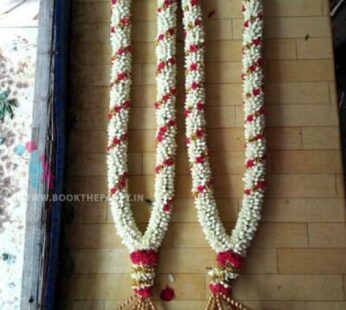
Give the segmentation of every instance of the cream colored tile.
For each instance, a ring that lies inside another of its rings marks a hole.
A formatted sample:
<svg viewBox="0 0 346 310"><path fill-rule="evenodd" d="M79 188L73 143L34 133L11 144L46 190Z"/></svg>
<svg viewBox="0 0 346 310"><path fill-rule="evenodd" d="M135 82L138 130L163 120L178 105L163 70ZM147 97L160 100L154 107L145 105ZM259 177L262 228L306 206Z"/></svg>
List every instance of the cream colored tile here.
<svg viewBox="0 0 346 310"><path fill-rule="evenodd" d="M263 223L260 228L255 238L253 246L256 248L270 248L283 247L281 248L291 247L302 248L308 246L308 241L307 228L306 224L283 224L273 223L271 224Z"/></svg>
<svg viewBox="0 0 346 310"><path fill-rule="evenodd" d="M299 127L322 126L338 126L338 113L334 105L327 105L272 105L268 107L266 111L267 119L267 126L272 127Z"/></svg>
<svg viewBox="0 0 346 310"><path fill-rule="evenodd" d="M240 40L227 40L223 41L216 41L206 46L206 61L209 62L221 62L240 61L242 53L241 42ZM213 67L213 64L208 65Z"/></svg>
<svg viewBox="0 0 346 310"><path fill-rule="evenodd" d="M78 27L74 27L72 30L72 46L78 46L79 43L85 43L83 42L92 43L107 43L109 42L110 32L110 25L107 21L107 23L87 24L78 25Z"/></svg>
<svg viewBox="0 0 346 310"><path fill-rule="evenodd" d="M81 176L75 177L70 177L67 182L66 189L68 194L79 194L81 198L79 199L87 199L88 195L94 195L90 199L102 201L101 199L104 198L107 193L108 189L106 178L103 176L92 176L87 177Z"/></svg>
<svg viewBox="0 0 346 310"><path fill-rule="evenodd" d="M71 110L75 113L80 109L92 109L96 106L101 109L107 109L109 106L109 86L95 86L93 87L78 87L72 90L72 101Z"/></svg>
<svg viewBox="0 0 346 310"><path fill-rule="evenodd" d="M328 84L327 82L290 82L288 83L268 83L265 85L266 91L266 103L271 104L327 104L331 102L329 97Z"/></svg>
<svg viewBox="0 0 346 310"><path fill-rule="evenodd" d="M110 64L111 60L112 51L110 43L93 43L85 42L83 43L79 43L73 54L72 59L72 64L81 65L105 65ZM97 55L97 57L94 56Z"/></svg>
<svg viewBox="0 0 346 310"><path fill-rule="evenodd" d="M133 22L132 27L132 38L134 42L153 42L156 40L157 32L156 22L150 21L146 21L148 22Z"/></svg>
<svg viewBox="0 0 346 310"><path fill-rule="evenodd" d="M340 149L339 130L337 127L313 127L309 128L302 128L303 136L303 143L304 149L309 149L313 150L315 149L336 150Z"/></svg>
<svg viewBox="0 0 346 310"><path fill-rule="evenodd" d="M299 16L318 16L322 15L322 2L325 0L305 0L307 1L293 0L289 1L283 0L265 0L264 2L265 16L290 16L294 17Z"/></svg>
<svg viewBox="0 0 346 310"><path fill-rule="evenodd" d="M173 224L174 246L174 247L181 248L179 247L186 248L192 248L190 247L197 248L208 248L209 246L201 229L199 224L185 224L175 223L177 224Z"/></svg>
<svg viewBox="0 0 346 310"><path fill-rule="evenodd" d="M209 18L216 19L223 19L235 18L240 18L242 17L241 8L241 1L239 0L223 0L215 1L203 0L202 3L203 10L206 14L207 15L213 13L213 15Z"/></svg>
<svg viewBox="0 0 346 310"><path fill-rule="evenodd" d="M265 59L271 60L286 59L296 59L297 57L296 48L296 44L295 40L291 39L282 39L280 40L267 40L264 46L264 54Z"/></svg>
<svg viewBox="0 0 346 310"><path fill-rule="evenodd" d="M277 274L277 254L275 249L250 249L248 256L245 261L244 265L241 272L243 274Z"/></svg>
<svg viewBox="0 0 346 310"><path fill-rule="evenodd" d="M345 257L346 253L346 249L334 249L331 251L328 249L278 249L279 272L285 274L343 274L346 270L346 262Z"/></svg>
<svg viewBox="0 0 346 310"><path fill-rule="evenodd" d="M281 127L283 128L269 128L266 132L268 143L269 149L276 150L287 150L291 149L296 150L302 149L302 133L300 128L287 128Z"/></svg>
<svg viewBox="0 0 346 310"><path fill-rule="evenodd" d="M232 34L232 21L228 19L216 20L211 19L206 21L205 26L206 37L207 41L222 40L227 40L232 39L233 35Z"/></svg>
<svg viewBox="0 0 346 310"><path fill-rule="evenodd" d="M157 15L156 11L157 5L156 1L151 0L147 1L138 1L138 0L133 2L133 10L132 12L134 20L139 21L156 21L156 15Z"/></svg>
<svg viewBox="0 0 346 310"><path fill-rule="evenodd" d="M103 249L120 248L122 247L121 242L118 237L114 226L110 224L74 224L69 227L66 232L67 244L69 248L80 249Z"/></svg>
<svg viewBox="0 0 346 310"><path fill-rule="evenodd" d="M345 216L344 199L326 199L322 198L318 199L303 199L299 198L295 199L290 199L266 199L264 204L263 217L263 221L268 222L290 222L294 223L305 222L344 222Z"/></svg>
<svg viewBox="0 0 346 310"><path fill-rule="evenodd" d="M266 38L304 38L308 36L312 38L313 37L331 37L330 28L330 21L329 17L291 17L287 18L267 18L265 21L265 28L264 34Z"/></svg>
<svg viewBox="0 0 346 310"><path fill-rule="evenodd" d="M82 249L74 250L70 251L71 256L74 261L74 274L99 274L122 273L131 273L131 265L128 250L124 248L120 249Z"/></svg>
<svg viewBox="0 0 346 310"><path fill-rule="evenodd" d="M298 39L297 42L297 48L298 58L301 59L332 59L333 57L333 53L332 40L329 38L312 38L307 40L303 39Z"/></svg>
<svg viewBox="0 0 346 310"><path fill-rule="evenodd" d="M206 88L207 100L207 106L221 106L238 105L242 104L242 89L241 84L208 84Z"/></svg>
<svg viewBox="0 0 346 310"><path fill-rule="evenodd" d="M241 79L241 63L239 62L226 62L222 63L216 63L211 66L207 66L206 71L206 80L208 84L225 83L240 83Z"/></svg>
<svg viewBox="0 0 346 310"><path fill-rule="evenodd" d="M73 223L106 223L107 221L108 204L105 202L80 202L74 201L76 202L71 202L69 205L74 208L73 209Z"/></svg>
<svg viewBox="0 0 346 310"><path fill-rule="evenodd" d="M235 112L235 108L232 106L222 106L218 107L206 107L205 113L207 124L207 128L231 128L236 126Z"/></svg>
<svg viewBox="0 0 346 310"><path fill-rule="evenodd" d="M98 275L92 274L90 275L74 275L70 280L70 287L69 295L70 299L75 300L103 300L116 299L123 300L127 298L132 295L131 288L131 282L129 274L112 274Z"/></svg>
<svg viewBox="0 0 346 310"><path fill-rule="evenodd" d="M318 150L314 151L275 151L270 154L272 154L271 158L272 170L273 173L337 173L342 171L341 157L339 151L329 151Z"/></svg>
<svg viewBox="0 0 346 310"><path fill-rule="evenodd" d="M332 174L281 174L279 175L272 175L268 176L268 182L267 197L272 198L337 198L335 176Z"/></svg>
<svg viewBox="0 0 346 310"><path fill-rule="evenodd" d="M109 22L111 15L111 2L99 2L97 3L78 3L74 4L72 12L73 16L73 22L79 25L82 24L87 24L100 23L105 22L105 23Z"/></svg>
<svg viewBox="0 0 346 310"><path fill-rule="evenodd" d="M194 206L194 202L192 198L186 199L176 198L174 205L174 211L172 215L172 222L181 223L197 222L197 212ZM238 211L238 199L216 199L217 203L218 209L222 218L226 222L232 222L236 219Z"/></svg>
<svg viewBox="0 0 346 310"><path fill-rule="evenodd" d="M287 60L285 61L270 61L268 64L268 72L269 80L275 82L287 82L300 81L304 82L309 81L333 81L335 77L334 75L333 62L329 60Z"/></svg>
<svg viewBox="0 0 346 310"><path fill-rule="evenodd" d="M107 145L107 135L105 131L99 130L73 130L70 135L69 140L70 150L72 154L78 153L78 152L82 153L86 153L105 152Z"/></svg>
<svg viewBox="0 0 346 310"><path fill-rule="evenodd" d="M310 223L309 226L309 243L311 247L316 247L335 248L339 247L340 248L346 248L346 223L334 223L336 224L328 223L320 223L322 224L314 223Z"/></svg>
<svg viewBox="0 0 346 310"><path fill-rule="evenodd" d="M344 174L337 174L336 177L336 188L338 197L346 198L345 197L345 187Z"/></svg>
<svg viewBox="0 0 346 310"><path fill-rule="evenodd" d="M257 276L246 276L240 277L234 291L235 296L242 300L258 300L303 301L307 300L312 301L334 301L343 301L343 294L342 277L335 275L259 275Z"/></svg>

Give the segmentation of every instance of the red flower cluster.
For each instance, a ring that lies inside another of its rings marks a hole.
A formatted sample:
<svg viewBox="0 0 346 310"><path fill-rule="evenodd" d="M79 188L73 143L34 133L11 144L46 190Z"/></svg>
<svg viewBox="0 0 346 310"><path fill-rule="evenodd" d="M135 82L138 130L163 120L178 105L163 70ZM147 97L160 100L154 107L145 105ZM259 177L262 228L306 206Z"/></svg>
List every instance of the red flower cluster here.
<svg viewBox="0 0 346 310"><path fill-rule="evenodd" d="M116 55L121 55L131 51L131 46L126 46L128 47L122 47L117 50Z"/></svg>
<svg viewBox="0 0 346 310"><path fill-rule="evenodd" d="M171 98L177 94L177 89L175 88L171 88L169 92L162 97L161 100L158 101L154 103L154 107L157 109L159 109L161 105L162 104L163 104L169 100Z"/></svg>
<svg viewBox="0 0 346 310"><path fill-rule="evenodd" d="M168 131L169 127L172 127L176 125L176 124L175 120L171 119L172 120L169 120L167 124L159 128L159 129L156 139L158 142L162 142L165 134Z"/></svg>
<svg viewBox="0 0 346 310"><path fill-rule="evenodd" d="M221 294L226 296L230 295L231 291L231 288L227 288L220 284L210 284L209 287L210 291L214 294Z"/></svg>
<svg viewBox="0 0 346 310"><path fill-rule="evenodd" d="M134 289L135 294L143 298L149 298L152 294L152 288L150 287L144 287L146 288Z"/></svg>
<svg viewBox="0 0 346 310"><path fill-rule="evenodd" d="M150 266L156 266L158 258L157 252L153 250L137 250L131 253L130 254L130 258L133 264L137 265Z"/></svg>
<svg viewBox="0 0 346 310"><path fill-rule="evenodd" d="M189 51L192 53L197 52L199 47L197 46L199 45L193 44L191 46L190 44Z"/></svg>
<svg viewBox="0 0 346 310"><path fill-rule="evenodd" d="M121 19L120 20L120 26L128 26L130 23L130 19L126 17L125 17Z"/></svg>
<svg viewBox="0 0 346 310"><path fill-rule="evenodd" d="M219 266L227 266L225 265L231 264L234 268L239 269L241 268L242 262L242 257L238 254L234 252L231 250L224 252L217 253L217 262Z"/></svg>
<svg viewBox="0 0 346 310"><path fill-rule="evenodd" d="M162 6L157 9L157 11L158 13L164 11L162 10L166 9L176 1L174 0L165 0Z"/></svg>
<svg viewBox="0 0 346 310"><path fill-rule="evenodd" d="M197 156L195 159L195 162L199 164L200 164L204 163L205 159L203 155L199 155L201 156Z"/></svg>
<svg viewBox="0 0 346 310"><path fill-rule="evenodd" d="M176 59L173 57L167 60L168 61L158 63L157 67L157 71L155 72L159 73L168 65L174 65L176 63Z"/></svg>
<svg viewBox="0 0 346 310"><path fill-rule="evenodd" d="M125 100L122 104L114 106L110 112L109 112L108 116L108 120L110 120L113 116L114 115L120 112L121 112L122 109L128 109L130 107L131 103L128 99L126 102Z"/></svg>
<svg viewBox="0 0 346 310"><path fill-rule="evenodd" d="M114 137L112 141L112 144L107 147L107 151L109 151L114 147L118 145L122 142L127 140L128 138L128 134L127 133L123 134L121 137L117 138L119 137Z"/></svg>
<svg viewBox="0 0 346 310"><path fill-rule="evenodd" d="M244 192L245 195L250 195L251 193L251 189L245 189Z"/></svg>
<svg viewBox="0 0 346 310"><path fill-rule="evenodd" d="M174 163L174 159L172 158L168 158L166 159L162 162L163 163L155 167L155 172L158 173L165 167L172 166Z"/></svg>
<svg viewBox="0 0 346 310"><path fill-rule="evenodd" d="M119 73L118 74L116 80L118 81L122 81L126 79L127 78L127 74L125 72L121 72Z"/></svg>
<svg viewBox="0 0 346 310"><path fill-rule="evenodd" d="M112 194L115 194L119 189L123 189L126 185L127 183L128 173L126 172L124 173L120 176L118 183L110 190L111 195Z"/></svg>
<svg viewBox="0 0 346 310"><path fill-rule="evenodd" d="M175 296L175 292L174 289L171 288L167 286L167 287L162 290L160 294L160 298L161 300L169 302L169 301L173 300Z"/></svg>

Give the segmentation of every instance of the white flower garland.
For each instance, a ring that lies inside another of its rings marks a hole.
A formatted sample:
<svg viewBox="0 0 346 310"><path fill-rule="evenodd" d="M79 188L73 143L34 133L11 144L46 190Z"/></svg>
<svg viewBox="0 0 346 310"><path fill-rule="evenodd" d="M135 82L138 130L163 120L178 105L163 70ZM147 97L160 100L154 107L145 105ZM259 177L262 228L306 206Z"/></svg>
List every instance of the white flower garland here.
<svg viewBox="0 0 346 310"><path fill-rule="evenodd" d="M245 161L246 171L243 179L245 187L242 207L240 211L236 225L231 235L227 234L218 212L212 186L212 175L209 163L206 135L204 109L206 100L204 82L205 75L204 68L205 40L202 19L202 12L199 0L182 0L184 15L183 19L186 36L185 41L186 93L185 107L187 144L189 160L191 168L193 192L195 197L195 204L198 211L198 218L209 244L218 254L218 267L209 271L212 277L211 288L214 293L228 294L230 281L237 277L242 257L246 255L246 251L257 229L260 218L265 186L266 141L264 135L264 106L262 58L262 37L263 21L261 0L243 0L244 27L243 32L243 99L245 118Z"/></svg>
<svg viewBox="0 0 346 310"><path fill-rule="evenodd" d="M231 280L237 277L241 262L258 226L265 187L265 163L266 146L264 134L264 106L262 58L262 6L260 0L243 0L244 24L243 49L243 79L246 147L245 154L246 171L244 178L245 187L242 207L234 230L231 235L227 234L218 213L213 193L211 172L209 164L204 113L205 98L204 79L204 48L205 42L201 9L199 0L182 0L186 38L185 42L186 88L185 115L188 152L193 182L193 191L199 219L209 244L217 252L218 267L209 271L212 277L211 288L214 294L228 294ZM169 222L174 191L175 158L176 148L175 140L176 130L175 112L176 90L176 62L175 58L176 14L176 0L158 0L158 32L156 53L157 57L157 97L156 108L157 130L155 199L152 212L146 233L142 235L135 223L129 201L127 178L127 130L129 114L131 77L131 29L130 0L112 0L113 5L111 39L113 49L110 111L109 115L108 180L110 195L110 203L118 232L124 243L130 250L133 264L133 287L137 295L144 297L150 296L154 277L154 267L157 261L156 251L160 246Z"/></svg>
<svg viewBox="0 0 346 310"><path fill-rule="evenodd" d="M116 227L124 245L130 250L133 267L133 287L136 293L143 297L148 297L153 283L156 260L156 250L160 247L169 222L174 191L175 162L176 144L175 140L176 132L175 108L176 96L176 62L175 58L176 50L176 15L177 5L175 0L157 0L158 33L156 49L157 63L156 81L157 85L157 102L155 103L157 128L155 195L152 211L148 226L144 235L140 232L135 222L130 205L128 190L127 153L128 127L130 100L131 76L131 0L112 0L111 36L112 58L109 122L108 131L108 154L107 158L108 172L109 200Z"/></svg>

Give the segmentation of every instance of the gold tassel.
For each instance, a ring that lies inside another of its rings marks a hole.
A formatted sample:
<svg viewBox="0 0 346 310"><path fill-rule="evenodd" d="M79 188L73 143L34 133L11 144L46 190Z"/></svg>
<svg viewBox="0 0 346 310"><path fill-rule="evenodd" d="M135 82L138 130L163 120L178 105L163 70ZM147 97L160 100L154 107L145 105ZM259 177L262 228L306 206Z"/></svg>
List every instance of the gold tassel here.
<svg viewBox="0 0 346 310"><path fill-rule="evenodd" d="M128 309L135 310L157 310L154 305L151 299L149 298L143 298L136 295L135 295L133 296L132 296L126 300L121 304L117 306L116 310L124 310Z"/></svg>
<svg viewBox="0 0 346 310"><path fill-rule="evenodd" d="M208 303L205 310L225 310L223 309L230 310L252 310L237 301L232 299L225 295L221 294L214 294L209 298Z"/></svg>

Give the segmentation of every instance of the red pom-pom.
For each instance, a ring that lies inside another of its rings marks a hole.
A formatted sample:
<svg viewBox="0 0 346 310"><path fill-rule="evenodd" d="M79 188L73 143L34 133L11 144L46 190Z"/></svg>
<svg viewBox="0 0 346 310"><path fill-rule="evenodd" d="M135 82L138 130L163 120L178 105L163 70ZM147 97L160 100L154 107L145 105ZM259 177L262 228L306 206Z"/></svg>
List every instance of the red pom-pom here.
<svg viewBox="0 0 346 310"><path fill-rule="evenodd" d="M217 262L220 266L224 266L228 264L230 264L237 269L240 269L242 264L242 257L238 254L230 250L229 251L217 253Z"/></svg>
<svg viewBox="0 0 346 310"><path fill-rule="evenodd" d="M197 190L199 193L203 193L205 189L205 186L203 185L199 185L197 186Z"/></svg>
<svg viewBox="0 0 346 310"><path fill-rule="evenodd" d="M248 115L247 117L247 121L250 122L252 122L254 120L254 116L252 115Z"/></svg>
<svg viewBox="0 0 346 310"><path fill-rule="evenodd" d="M246 168L252 168L254 165L254 160L248 160L246 163Z"/></svg>
<svg viewBox="0 0 346 310"><path fill-rule="evenodd" d="M203 102L199 101L197 104L197 110L201 111L201 109L202 111L204 106Z"/></svg>
<svg viewBox="0 0 346 310"><path fill-rule="evenodd" d="M245 189L244 192L245 195L250 195L251 194L251 190L249 189Z"/></svg>
<svg viewBox="0 0 346 310"><path fill-rule="evenodd" d="M131 253L130 254L130 258L133 264L139 265L150 266L155 266L157 263L158 255L157 257L157 252L153 250L138 250Z"/></svg>
<svg viewBox="0 0 346 310"><path fill-rule="evenodd" d="M190 46L189 50L192 54L192 52L197 52L198 48L198 45L194 44L193 44L191 45Z"/></svg>
<svg viewBox="0 0 346 310"><path fill-rule="evenodd" d="M148 298L152 295L152 291L151 287L145 287L147 288L135 289L134 290L135 294L143 298Z"/></svg>
<svg viewBox="0 0 346 310"><path fill-rule="evenodd" d="M197 137L200 138L204 135L204 130L202 129L197 129L196 134Z"/></svg>
<svg viewBox="0 0 346 310"><path fill-rule="evenodd" d="M261 89L259 88L254 88L253 91L253 96L259 96L261 93Z"/></svg>
<svg viewBox="0 0 346 310"><path fill-rule="evenodd" d="M266 185L265 181L259 181L256 185L256 187L257 189L264 190L266 186Z"/></svg>
<svg viewBox="0 0 346 310"><path fill-rule="evenodd" d="M171 205L167 203L165 205L164 203L163 210L165 212L169 212L171 208Z"/></svg>
<svg viewBox="0 0 346 310"><path fill-rule="evenodd" d="M193 71L197 70L197 64L196 63L192 63L190 66L190 70Z"/></svg>
<svg viewBox="0 0 346 310"><path fill-rule="evenodd" d="M226 296L230 295L231 291L231 288L227 288L220 284L210 284L209 287L210 291L214 294L221 294Z"/></svg>
<svg viewBox="0 0 346 310"><path fill-rule="evenodd" d="M160 299L164 301L169 302L173 300L175 296L175 292L174 289L171 288L167 286L167 287L162 290L160 294Z"/></svg>
<svg viewBox="0 0 346 310"><path fill-rule="evenodd" d="M196 90L199 86L200 85L196 82L193 82L191 85L191 89Z"/></svg>
<svg viewBox="0 0 346 310"><path fill-rule="evenodd" d="M197 156L195 160L195 162L199 164L204 163L204 157L202 156Z"/></svg>

